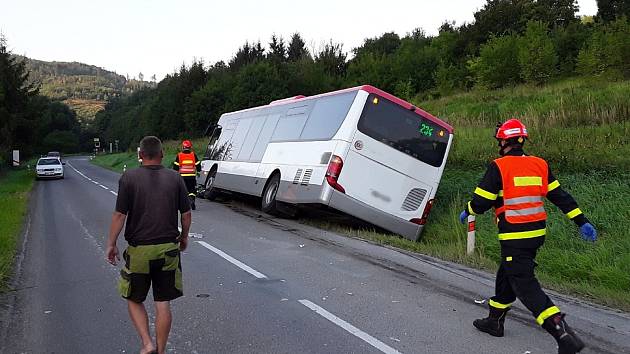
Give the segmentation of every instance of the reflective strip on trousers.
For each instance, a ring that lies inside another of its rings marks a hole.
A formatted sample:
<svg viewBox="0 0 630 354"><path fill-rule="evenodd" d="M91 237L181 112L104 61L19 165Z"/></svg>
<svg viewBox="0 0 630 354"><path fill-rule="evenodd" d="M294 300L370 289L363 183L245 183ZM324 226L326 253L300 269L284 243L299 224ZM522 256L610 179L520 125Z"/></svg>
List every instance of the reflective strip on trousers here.
<svg viewBox="0 0 630 354"><path fill-rule="evenodd" d="M540 196L526 196L524 197L520 197L505 199L504 201L504 205L516 205L526 203L538 203L543 202L543 198Z"/></svg>
<svg viewBox="0 0 630 354"><path fill-rule="evenodd" d="M506 210L505 212L505 216L507 217L511 217L526 216L533 215L541 213L544 213L545 211L543 207L532 207L534 208L529 208L514 210Z"/></svg>

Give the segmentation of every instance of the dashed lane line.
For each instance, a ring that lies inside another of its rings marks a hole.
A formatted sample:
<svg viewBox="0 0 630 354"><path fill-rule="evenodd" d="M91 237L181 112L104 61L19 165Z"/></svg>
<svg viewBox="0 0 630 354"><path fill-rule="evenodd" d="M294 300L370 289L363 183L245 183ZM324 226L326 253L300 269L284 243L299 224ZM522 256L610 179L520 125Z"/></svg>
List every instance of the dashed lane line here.
<svg viewBox="0 0 630 354"><path fill-rule="evenodd" d="M357 337L384 353L389 354L400 354L400 352L375 338L336 316L314 303L308 300L299 300L300 303L331 322L353 335Z"/></svg>
<svg viewBox="0 0 630 354"><path fill-rule="evenodd" d="M111 190L106 186L93 179L92 179L77 169L69 162L68 163L68 164L74 171L87 180L100 187L106 190L107 190L111 191L109 192L116 196L118 195L117 192L115 192Z"/></svg>
<svg viewBox="0 0 630 354"><path fill-rule="evenodd" d="M247 265L234 258L222 251L203 241L196 241L201 245L216 254L223 258L229 262L259 279L267 279L267 276L259 272Z"/></svg>

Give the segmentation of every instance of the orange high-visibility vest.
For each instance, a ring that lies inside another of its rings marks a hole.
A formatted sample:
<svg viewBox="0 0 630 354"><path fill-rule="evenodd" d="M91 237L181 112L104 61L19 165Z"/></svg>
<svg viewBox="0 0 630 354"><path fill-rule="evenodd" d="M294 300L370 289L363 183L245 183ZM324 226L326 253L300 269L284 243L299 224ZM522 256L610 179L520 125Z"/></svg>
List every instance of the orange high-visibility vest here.
<svg viewBox="0 0 630 354"><path fill-rule="evenodd" d="M545 160L532 156L506 156L495 160L500 172L503 186L503 206L495 210L497 218L501 213L505 213L505 218L508 223L526 223L546 220L547 216L544 207L544 199L548 190L548 166Z"/></svg>
<svg viewBox="0 0 630 354"><path fill-rule="evenodd" d="M178 155L179 168L179 172L181 176L196 176L196 167L195 154L192 152L188 153L180 152Z"/></svg>

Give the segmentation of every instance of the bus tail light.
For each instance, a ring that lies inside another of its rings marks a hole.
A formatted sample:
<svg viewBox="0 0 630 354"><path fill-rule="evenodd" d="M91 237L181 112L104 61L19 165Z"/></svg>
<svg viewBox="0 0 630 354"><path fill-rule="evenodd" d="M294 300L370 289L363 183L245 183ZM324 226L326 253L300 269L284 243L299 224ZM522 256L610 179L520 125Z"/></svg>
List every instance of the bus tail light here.
<svg viewBox="0 0 630 354"><path fill-rule="evenodd" d="M343 167L343 161L338 155L333 155L329 163L328 168L326 174L326 179L329 185L340 192L345 193L345 189L338 183L338 179L340 174Z"/></svg>
<svg viewBox="0 0 630 354"><path fill-rule="evenodd" d="M421 218L414 218L409 221L411 222L420 225L425 225L430 212L432 207L434 203L434 199L430 199L427 203L424 210Z"/></svg>

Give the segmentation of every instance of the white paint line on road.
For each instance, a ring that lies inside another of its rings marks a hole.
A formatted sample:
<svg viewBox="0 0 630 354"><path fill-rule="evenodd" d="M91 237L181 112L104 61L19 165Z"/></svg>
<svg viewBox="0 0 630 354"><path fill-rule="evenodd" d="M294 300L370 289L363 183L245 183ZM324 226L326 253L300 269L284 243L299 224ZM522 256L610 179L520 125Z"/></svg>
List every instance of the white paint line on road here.
<svg viewBox="0 0 630 354"><path fill-rule="evenodd" d="M99 184L100 187L106 190L109 190L109 188L101 184L100 186Z"/></svg>
<svg viewBox="0 0 630 354"><path fill-rule="evenodd" d="M117 192L111 191L110 189L110 193L111 193L116 196L118 195Z"/></svg>
<svg viewBox="0 0 630 354"><path fill-rule="evenodd" d="M355 336L359 338L384 353L391 354L400 354L400 352L357 328L345 321L339 318L316 304L308 300L299 300L299 302L310 309Z"/></svg>
<svg viewBox="0 0 630 354"><path fill-rule="evenodd" d="M67 164L76 172L83 177L89 181L102 188L106 190L109 190L109 188L101 184L97 181L92 179L84 174L78 170L69 162ZM116 196L118 195L117 192L111 191L109 192Z"/></svg>
<svg viewBox="0 0 630 354"><path fill-rule="evenodd" d="M267 276L257 271L245 264L227 254L222 251L203 241L196 241L201 245L211 251L233 264L245 271L249 273L259 279L266 279Z"/></svg>

